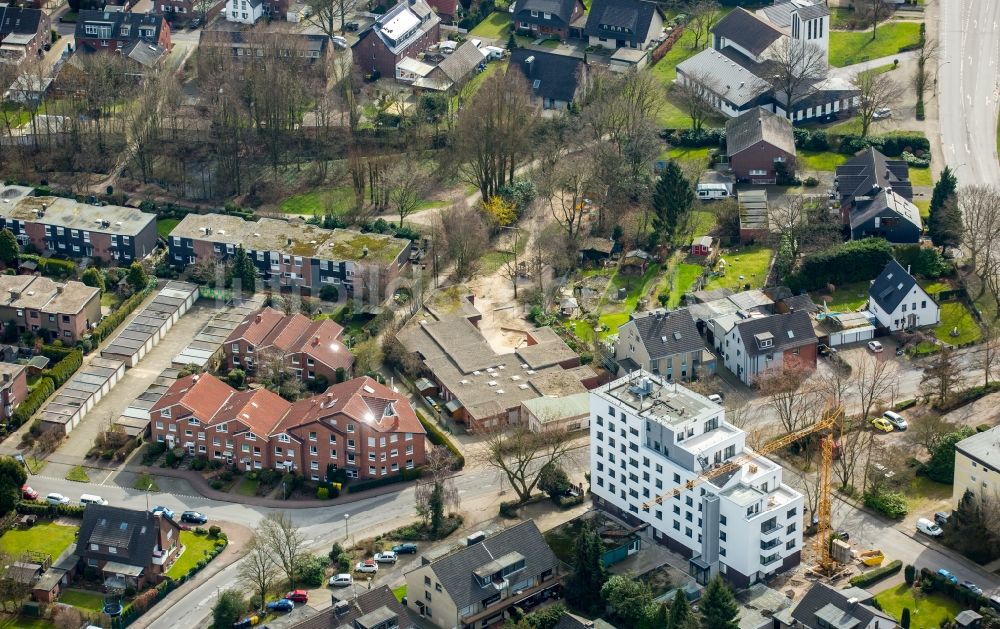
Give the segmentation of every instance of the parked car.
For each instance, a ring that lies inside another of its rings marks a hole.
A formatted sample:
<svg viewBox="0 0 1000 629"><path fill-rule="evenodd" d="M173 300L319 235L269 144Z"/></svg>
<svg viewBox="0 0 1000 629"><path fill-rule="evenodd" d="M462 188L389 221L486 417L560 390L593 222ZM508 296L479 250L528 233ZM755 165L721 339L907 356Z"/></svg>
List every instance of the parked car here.
<svg viewBox="0 0 1000 629"><path fill-rule="evenodd" d="M893 425L889 421L882 417L872 419L872 424L875 429L884 432L888 433L893 431Z"/></svg>
<svg viewBox="0 0 1000 629"><path fill-rule="evenodd" d="M308 603L308 591L299 589L300 590L296 590L290 591L286 594L284 598L293 602L298 603Z"/></svg>
<svg viewBox="0 0 1000 629"><path fill-rule="evenodd" d="M100 496L96 495L88 494L82 494L80 500L81 506L85 507L92 504L99 505L107 505L108 501Z"/></svg>
<svg viewBox="0 0 1000 629"><path fill-rule="evenodd" d="M284 598L267 603L266 608L268 611L291 612L294 608L294 603L290 600Z"/></svg>
<svg viewBox="0 0 1000 629"><path fill-rule="evenodd" d="M950 514L946 512L936 512L934 515L934 521L942 527L946 525L950 517Z"/></svg>
<svg viewBox="0 0 1000 629"><path fill-rule="evenodd" d="M342 50L349 47L348 41L344 37L340 36L334 36L330 39L335 47Z"/></svg>
<svg viewBox="0 0 1000 629"><path fill-rule="evenodd" d="M374 560L379 563L389 563L394 564L397 560L397 556L395 552L391 551L385 551L374 554Z"/></svg>
<svg viewBox="0 0 1000 629"><path fill-rule="evenodd" d="M181 516L181 521L196 524L204 524L208 522L208 517L198 511L184 511Z"/></svg>
<svg viewBox="0 0 1000 629"><path fill-rule="evenodd" d="M977 595L982 595L983 591L979 586L972 582L968 580L963 580L960 587L967 589Z"/></svg>
<svg viewBox="0 0 1000 629"><path fill-rule="evenodd" d="M917 531L933 537L939 537L943 532L937 524L925 518L919 518L916 523Z"/></svg>
<svg viewBox="0 0 1000 629"><path fill-rule="evenodd" d="M938 575L947 581L951 582L953 584L958 584L958 578L952 574L947 570L942 568L938 570Z"/></svg>
<svg viewBox="0 0 1000 629"><path fill-rule="evenodd" d="M887 107L882 107L877 109L876 109L872 116L874 120L875 119L880 119L891 118L892 114L891 108Z"/></svg>
<svg viewBox="0 0 1000 629"><path fill-rule="evenodd" d="M46 495L46 501L50 504L55 506L68 504L70 503L70 499L58 493L54 492Z"/></svg>
<svg viewBox="0 0 1000 629"><path fill-rule="evenodd" d="M195 18L195 19L190 22L189 22L188 26L190 29L194 29L198 28L201 24L201 19L199 18Z"/></svg>
<svg viewBox="0 0 1000 629"><path fill-rule="evenodd" d="M884 348L883 348L882 344L878 341L873 340L868 342L867 347L874 353L878 353L882 352Z"/></svg>
<svg viewBox="0 0 1000 629"><path fill-rule="evenodd" d="M355 569L357 572L368 573L378 573L378 563L373 559L368 559L357 563Z"/></svg>
<svg viewBox="0 0 1000 629"><path fill-rule="evenodd" d="M21 489L22 498L26 500L36 500L39 496L38 492L29 486L30 485L24 484Z"/></svg>
<svg viewBox="0 0 1000 629"><path fill-rule="evenodd" d="M899 414L893 411L887 411L883 414L883 418L887 420L897 430L905 431L908 427L906 420Z"/></svg>
<svg viewBox="0 0 1000 629"><path fill-rule="evenodd" d="M168 519L173 520L175 513L170 509L164 506L156 505L151 510L151 514L160 514L164 517Z"/></svg>
<svg viewBox="0 0 1000 629"><path fill-rule="evenodd" d="M723 399L721 395L717 393L715 394L711 394L707 396L708 400L712 402L717 404L721 404Z"/></svg>
<svg viewBox="0 0 1000 629"><path fill-rule="evenodd" d="M397 554L415 554L417 551L417 545L413 543L402 543L392 547L392 551Z"/></svg>
<svg viewBox="0 0 1000 629"><path fill-rule="evenodd" d="M357 22L349 22L345 24L345 30L349 32L357 32L361 25Z"/></svg>
<svg viewBox="0 0 1000 629"><path fill-rule="evenodd" d="M332 575L329 579L328 584L334 587L344 587L352 585L353 581L353 575L346 573Z"/></svg>

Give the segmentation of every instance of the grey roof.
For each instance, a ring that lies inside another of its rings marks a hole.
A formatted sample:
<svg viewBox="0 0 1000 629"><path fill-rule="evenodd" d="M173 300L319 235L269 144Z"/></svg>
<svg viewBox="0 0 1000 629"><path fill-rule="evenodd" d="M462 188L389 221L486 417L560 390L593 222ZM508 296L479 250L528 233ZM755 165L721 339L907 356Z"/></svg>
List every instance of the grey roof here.
<svg viewBox="0 0 1000 629"><path fill-rule="evenodd" d="M400 55L413 43L428 32L436 25L440 23L440 19L427 4L424 0L412 0L408 2L402 2L391 8L369 28L385 45L395 55ZM404 28L397 34L394 27L397 23L403 27L414 23L413 30ZM358 45L364 38L364 32L360 38L354 45Z"/></svg>
<svg viewBox="0 0 1000 629"><path fill-rule="evenodd" d="M0 39L9 34L15 34L32 35L36 33L39 27L43 13L40 9L5 6L0 8Z"/></svg>
<svg viewBox="0 0 1000 629"><path fill-rule="evenodd" d="M585 629L589 626L574 616L567 613L564 613L556 624L552 629Z"/></svg>
<svg viewBox="0 0 1000 629"><path fill-rule="evenodd" d="M843 202L858 196L872 196L873 191L889 188L907 200L912 200L912 185L909 180L907 164L901 160L892 160L873 148L867 148L845 163L837 167L836 172L837 189Z"/></svg>
<svg viewBox="0 0 1000 629"><path fill-rule="evenodd" d="M781 31L742 7L737 7L715 25L711 32L717 37L721 37L731 40L755 55L759 55L784 35Z"/></svg>
<svg viewBox="0 0 1000 629"><path fill-rule="evenodd" d="M769 85L750 70L732 59L730 55L711 48L708 48L678 64L677 69L678 73L690 78L710 77L711 83L705 86L737 107L743 106L771 90ZM741 10L736 8L731 14Z"/></svg>
<svg viewBox="0 0 1000 629"><path fill-rule="evenodd" d="M156 545L161 516L155 516L148 511L93 504L86 507L77 540L77 554L84 559L97 559L117 562L132 566L145 567L149 565ZM118 550L115 554L108 553L106 549L98 550L91 550L91 544L97 544L104 547L113 546ZM165 519L175 530L175 535L179 536L180 529L173 521Z"/></svg>
<svg viewBox="0 0 1000 629"><path fill-rule="evenodd" d="M983 616L972 610L964 610L958 614L955 619L956 623L960 626L969 626L978 621L982 620Z"/></svg>
<svg viewBox="0 0 1000 629"><path fill-rule="evenodd" d="M317 614L312 615L299 622L289 625L287 629L338 629L345 628L356 629L367 626L362 619L370 620L373 614L385 620L397 619L399 629L413 629L416 625L408 610L401 605L387 586L381 585L363 593L349 601L345 611L344 606L338 607L332 606ZM362 625L358 625L358 621L362 621Z"/></svg>
<svg viewBox="0 0 1000 629"><path fill-rule="evenodd" d="M645 0L594 0L591 6L584 33L588 36L601 37L613 39L627 39L639 42L646 42L654 15L660 10L656 3ZM624 29L624 32L612 30L609 26Z"/></svg>
<svg viewBox="0 0 1000 629"><path fill-rule="evenodd" d="M632 327L636 329L651 360L656 360L663 357L700 350L703 346L703 341L699 334L693 318L687 307L672 311L668 311L661 309L634 314L632 320L622 325L619 329Z"/></svg>
<svg viewBox="0 0 1000 629"><path fill-rule="evenodd" d="M535 95L559 101L570 102L575 99L581 76L586 69L582 59L576 57L522 48L518 48L512 51L509 67L515 68L523 74ZM527 63L531 59L531 65Z"/></svg>
<svg viewBox="0 0 1000 629"><path fill-rule="evenodd" d="M752 356L777 352L817 342L817 338L812 326L812 322L808 313L800 311L790 313L750 318L736 323L735 327L740 335L747 353ZM772 340L771 345L766 347L760 346L762 340Z"/></svg>
<svg viewBox="0 0 1000 629"><path fill-rule="evenodd" d="M791 18L793 13L798 13L800 20L809 20L831 15L823 0L787 0L776 2L772 5L764 7L757 11L758 16L762 14L770 23L779 28L786 29L791 27Z"/></svg>
<svg viewBox="0 0 1000 629"><path fill-rule="evenodd" d="M727 155L731 157L753 147L761 142L765 142L793 156L796 154L792 124L786 118L777 115L761 107L757 107L727 121L726 130Z"/></svg>
<svg viewBox="0 0 1000 629"><path fill-rule="evenodd" d="M484 61L486 55L471 41L466 41L450 54L437 66L452 82L457 83L464 79Z"/></svg>
<svg viewBox="0 0 1000 629"><path fill-rule="evenodd" d="M977 460L984 465L988 465L995 470L1000 468L1000 425L971 436L957 443L955 449L966 455Z"/></svg>
<svg viewBox="0 0 1000 629"><path fill-rule="evenodd" d="M910 291L917 283L914 277L907 272L896 260L890 260L879 275L870 286L869 295L886 313L893 313Z"/></svg>
<svg viewBox="0 0 1000 629"><path fill-rule="evenodd" d="M460 610L490 597L497 591L492 588L483 588L475 578L474 572L505 556L515 557L512 552L524 557L525 569L522 574L526 577L536 577L546 571L556 572L559 562L534 522L526 521L504 530L474 545L462 548L430 563L430 567L446 592Z"/></svg>
<svg viewBox="0 0 1000 629"><path fill-rule="evenodd" d="M876 626L880 629L889 629L897 626L895 620L873 608L860 603L852 603L842 592L822 583L815 583L806 593L791 612L793 618L809 629L818 629L822 626L843 628L850 627L857 629L872 629Z"/></svg>
<svg viewBox="0 0 1000 629"><path fill-rule="evenodd" d="M146 67L153 67L167 54L167 50L157 44L151 44L141 41L136 41L129 45L125 50L125 56Z"/></svg>
<svg viewBox="0 0 1000 629"><path fill-rule="evenodd" d="M791 310L798 311L804 311L810 313L818 312L819 308L808 294L802 294L798 295L794 295L781 300L779 301Z"/></svg>
<svg viewBox="0 0 1000 629"><path fill-rule="evenodd" d="M852 229L863 225L872 218L886 210L890 210L900 217L916 226L918 233L922 228L922 222L919 209L912 203L894 190L881 190L871 198L854 197L854 205L850 211L850 222Z"/></svg>
<svg viewBox="0 0 1000 629"><path fill-rule="evenodd" d="M158 41L161 29L165 24L165 20L161 15L150 13L138 13L117 11L81 10L78 16L75 31L75 37L79 39L99 39L94 35L87 35L86 30L87 23L111 23L111 38L133 41L140 40L154 42ZM140 27L153 27L151 35L140 37ZM122 29L123 25L129 27L126 35Z"/></svg>
<svg viewBox="0 0 1000 629"><path fill-rule="evenodd" d="M574 10L576 5L579 0L521 0L517 2L516 11L516 19L521 20L522 18L532 21L531 11L535 11L539 14L548 13L558 18L557 20L551 20L547 23L556 23L561 22L568 27ZM535 16L534 20L537 21L539 18Z"/></svg>

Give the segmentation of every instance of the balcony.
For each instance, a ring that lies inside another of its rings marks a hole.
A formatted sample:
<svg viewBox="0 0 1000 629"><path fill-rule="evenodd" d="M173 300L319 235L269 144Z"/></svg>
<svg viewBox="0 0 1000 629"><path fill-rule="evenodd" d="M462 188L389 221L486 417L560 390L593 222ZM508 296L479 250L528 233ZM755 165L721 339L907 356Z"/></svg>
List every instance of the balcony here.
<svg viewBox="0 0 1000 629"><path fill-rule="evenodd" d="M537 594L559 585L562 580L558 577L554 576L533 587L511 594L473 614L460 617L463 624L474 624L483 619L488 618L512 606L520 603Z"/></svg>
<svg viewBox="0 0 1000 629"><path fill-rule="evenodd" d="M778 546L782 543L781 538L775 538L767 542L763 541L760 542L760 549L763 551L769 550Z"/></svg>
<svg viewBox="0 0 1000 629"><path fill-rule="evenodd" d="M776 562L780 559L780 554L776 553L768 556L760 556L760 566L767 566L772 564Z"/></svg>
<svg viewBox="0 0 1000 629"><path fill-rule="evenodd" d="M782 527L778 524L776 520L771 520L771 521L761 524L761 535L767 536L781 530Z"/></svg>

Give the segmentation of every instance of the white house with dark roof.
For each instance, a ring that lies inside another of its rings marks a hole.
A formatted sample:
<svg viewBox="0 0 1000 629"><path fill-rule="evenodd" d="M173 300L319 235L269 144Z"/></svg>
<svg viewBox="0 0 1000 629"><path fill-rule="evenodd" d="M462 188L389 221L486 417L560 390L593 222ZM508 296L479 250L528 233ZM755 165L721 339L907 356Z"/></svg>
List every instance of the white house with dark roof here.
<svg viewBox="0 0 1000 629"><path fill-rule="evenodd" d="M264 14L264 4L262 0L227 0L225 10L226 21L246 24L255 24Z"/></svg>
<svg viewBox="0 0 1000 629"><path fill-rule="evenodd" d="M1000 500L1000 426L996 426L988 430L977 433L957 443L955 447L954 479L952 499L956 509L966 492L972 492L975 496Z"/></svg>
<svg viewBox="0 0 1000 629"><path fill-rule="evenodd" d="M803 310L788 313L753 317L736 320L726 333L720 348L726 368L747 385L754 385L757 377L768 372L787 368L802 369L815 369L818 339L813 329L811 317Z"/></svg>
<svg viewBox="0 0 1000 629"><path fill-rule="evenodd" d="M615 357L619 364L619 374L623 375L641 369L660 375L668 381L688 381L696 379L714 371L714 357L705 348L704 342L688 309L684 308L671 311L661 309L632 314L630 320L621 326L615 345Z"/></svg>
<svg viewBox="0 0 1000 629"><path fill-rule="evenodd" d="M876 279L872 282L869 292L868 308L882 327L894 331L939 324L940 320L940 307L918 283L915 278L895 260L891 260Z"/></svg>
<svg viewBox="0 0 1000 629"><path fill-rule="evenodd" d="M664 20L664 14L657 4L648 0L594 0L589 12L584 32L588 44L614 50L621 48L645 50L662 37Z"/></svg>

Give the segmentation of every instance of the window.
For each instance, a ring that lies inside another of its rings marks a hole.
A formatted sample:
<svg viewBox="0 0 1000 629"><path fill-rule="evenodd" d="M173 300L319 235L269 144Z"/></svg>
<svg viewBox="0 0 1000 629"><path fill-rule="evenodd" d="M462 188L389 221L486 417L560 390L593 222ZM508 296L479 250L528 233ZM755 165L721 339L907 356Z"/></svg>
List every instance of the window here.
<svg viewBox="0 0 1000 629"><path fill-rule="evenodd" d="M347 426L347 432L349 433L353 433L355 427L353 423L348 423ZM409 432L408 435L410 434Z"/></svg>
<svg viewBox="0 0 1000 629"><path fill-rule="evenodd" d="M312 441L316 441L317 439L317 433L315 432L310 432L309 435L309 440Z"/></svg>

